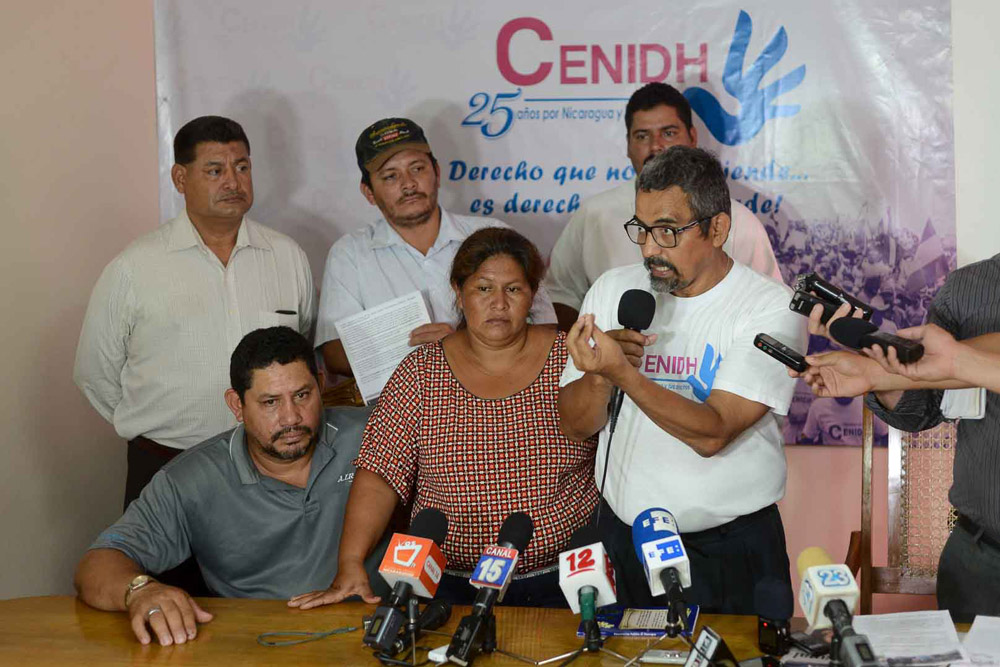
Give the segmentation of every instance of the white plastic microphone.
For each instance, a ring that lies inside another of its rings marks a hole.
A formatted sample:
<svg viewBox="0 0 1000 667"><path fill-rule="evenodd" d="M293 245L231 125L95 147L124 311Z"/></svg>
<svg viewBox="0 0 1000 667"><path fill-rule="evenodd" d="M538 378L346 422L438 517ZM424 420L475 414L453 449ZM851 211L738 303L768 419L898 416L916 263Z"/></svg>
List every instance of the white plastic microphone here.
<svg viewBox="0 0 1000 667"><path fill-rule="evenodd" d="M797 566L801 581L799 596L799 602L808 623L808 632L818 629L830 628L833 623L830 618L824 613L828 603L839 600L843 602L848 612L853 613L859 597L859 588L849 567L844 564L834 563L826 551L818 547L809 547L801 552L797 560Z"/></svg>
<svg viewBox="0 0 1000 667"><path fill-rule="evenodd" d="M808 623L808 632L833 627L834 638L831 644L831 656L845 667L878 667L879 663L867 637L856 632L852 624L852 615L859 596L858 586L850 569L844 564L833 563L829 555L821 548L811 547L804 550L797 559L797 566L802 582L800 589L800 602Z"/></svg>
<svg viewBox="0 0 1000 667"><path fill-rule="evenodd" d="M559 554L559 584L573 613L582 615L585 620L593 620L595 608L613 604L617 601L614 570L610 558L598 536L595 528L584 526L573 534L567 550Z"/></svg>

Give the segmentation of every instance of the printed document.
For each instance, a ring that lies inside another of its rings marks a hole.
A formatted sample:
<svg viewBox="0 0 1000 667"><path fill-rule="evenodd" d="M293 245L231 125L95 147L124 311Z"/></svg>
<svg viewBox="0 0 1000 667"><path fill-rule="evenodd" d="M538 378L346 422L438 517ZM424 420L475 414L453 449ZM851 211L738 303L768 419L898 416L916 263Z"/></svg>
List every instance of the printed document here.
<svg viewBox="0 0 1000 667"><path fill-rule="evenodd" d="M418 326L431 322L424 299L418 290L339 321L335 323L360 392L366 404L378 397L396 367L412 349L408 343L410 332Z"/></svg>

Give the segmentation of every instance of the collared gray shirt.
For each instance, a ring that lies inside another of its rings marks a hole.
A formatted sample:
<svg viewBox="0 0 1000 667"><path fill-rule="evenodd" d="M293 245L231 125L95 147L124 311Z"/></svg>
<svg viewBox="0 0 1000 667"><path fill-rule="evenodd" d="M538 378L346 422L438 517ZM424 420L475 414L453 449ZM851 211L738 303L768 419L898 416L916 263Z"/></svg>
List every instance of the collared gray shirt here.
<svg viewBox="0 0 1000 667"><path fill-rule="evenodd" d="M370 409L327 408L313 455L307 484L304 490L261 474L249 456L242 424L179 455L159 471L118 521L100 534L90 548L111 548L121 551L148 572L158 573L176 566L193 554L210 589L223 597L288 598L297 594L328 587L336 574L345 507L353 478L362 434Z"/></svg>
<svg viewBox="0 0 1000 667"><path fill-rule="evenodd" d="M1000 536L1000 394L986 391L986 409L984 418L979 420L961 420L958 424L952 488L948 498L955 508L994 535ZM989 259L974 263L953 272L934 298L928 313L928 322L938 325L960 340L1000 331L1000 253ZM871 393L866 399L867 404L877 416L887 423L902 430L913 432L932 428L944 420L940 407L943 392L932 390L905 391L894 410L888 411Z"/></svg>

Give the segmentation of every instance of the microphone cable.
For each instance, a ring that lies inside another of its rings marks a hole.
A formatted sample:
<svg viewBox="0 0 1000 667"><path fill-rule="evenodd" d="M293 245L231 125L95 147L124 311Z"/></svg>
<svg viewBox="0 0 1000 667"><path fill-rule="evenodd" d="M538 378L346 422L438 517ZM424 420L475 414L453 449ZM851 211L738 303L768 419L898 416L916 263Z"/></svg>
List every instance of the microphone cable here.
<svg viewBox="0 0 1000 667"><path fill-rule="evenodd" d="M263 633L257 636L257 643L266 647L280 647L296 645L319 640L330 636L357 631L362 628L355 626L347 626L323 632L291 631L279 632L269 632Z"/></svg>

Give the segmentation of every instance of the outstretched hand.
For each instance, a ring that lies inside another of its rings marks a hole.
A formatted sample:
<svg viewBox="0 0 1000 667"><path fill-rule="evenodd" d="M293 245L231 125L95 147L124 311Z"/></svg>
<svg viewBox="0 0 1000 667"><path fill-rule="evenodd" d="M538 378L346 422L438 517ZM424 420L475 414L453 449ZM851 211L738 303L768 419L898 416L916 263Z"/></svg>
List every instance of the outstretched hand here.
<svg viewBox="0 0 1000 667"><path fill-rule="evenodd" d="M789 369L789 375L793 377L801 377L810 387L817 397L855 397L875 390L877 377L884 372L876 362L856 353L843 351L833 351L821 354L806 356L806 362L810 365L804 372L798 373Z"/></svg>
<svg viewBox="0 0 1000 667"><path fill-rule="evenodd" d="M341 602L350 597L356 595L369 604L377 604L381 599L374 594L370 586L367 574L363 566L341 568L331 585L328 589L309 592L292 597L288 602L288 606L304 610Z"/></svg>
<svg viewBox="0 0 1000 667"><path fill-rule="evenodd" d="M894 335L923 343L924 353L918 361L906 365L899 361L895 348L890 346L886 354L877 346L861 350L864 354L875 361L887 372L903 376L916 381L938 381L958 378L958 360L965 346L955 340L951 334L934 324L928 324L900 330Z"/></svg>

